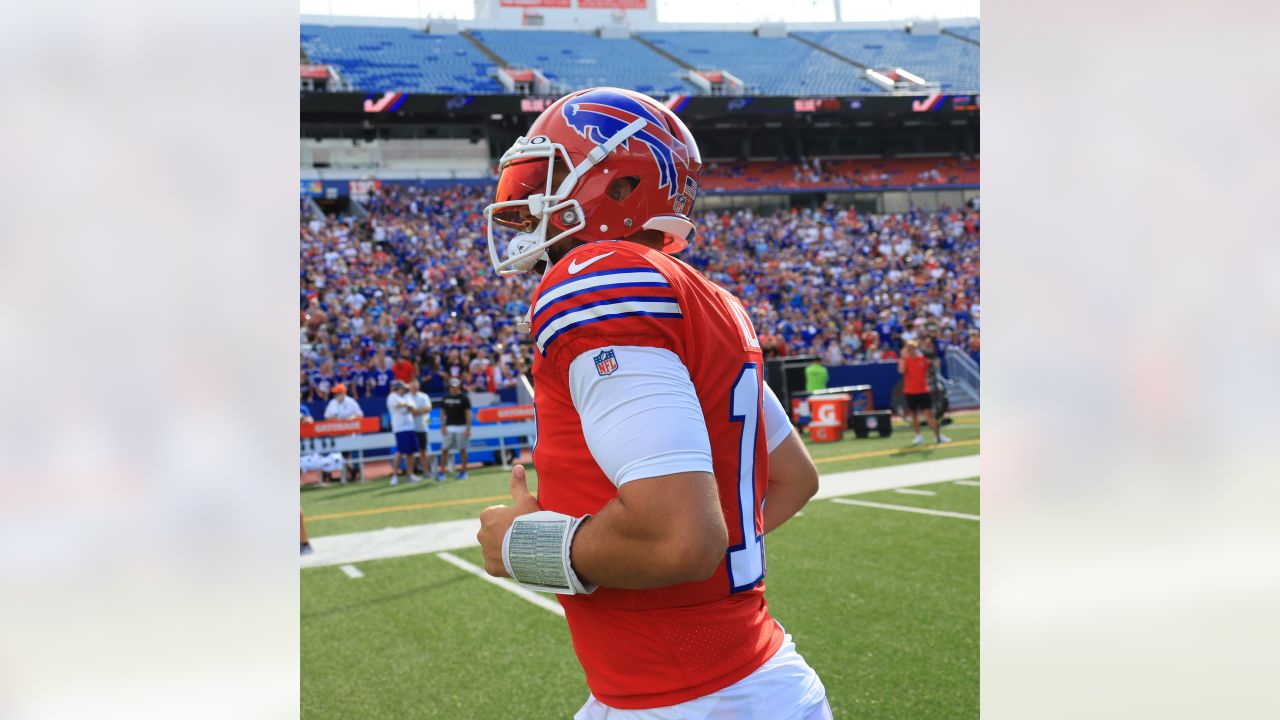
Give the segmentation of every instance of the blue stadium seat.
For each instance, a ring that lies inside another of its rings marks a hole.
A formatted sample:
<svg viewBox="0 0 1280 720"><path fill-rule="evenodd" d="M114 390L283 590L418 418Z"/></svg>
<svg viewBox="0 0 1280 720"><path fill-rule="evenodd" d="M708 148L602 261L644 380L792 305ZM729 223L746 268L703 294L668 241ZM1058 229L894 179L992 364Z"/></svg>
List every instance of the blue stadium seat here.
<svg viewBox="0 0 1280 720"><path fill-rule="evenodd" d="M430 35L404 28L301 25L300 44L314 63L335 65L356 90L371 92L395 91L433 93L499 93L503 91L501 84L489 74L493 64L461 36Z"/></svg>
<svg viewBox="0 0 1280 720"><path fill-rule="evenodd" d="M685 32L642 33L643 37L658 47L699 68L726 70L760 93L768 95L843 95L880 92L879 88L864 79L856 68L792 38L760 38L750 32Z"/></svg>
<svg viewBox="0 0 1280 720"><path fill-rule="evenodd" d="M355 89L367 92L502 93L502 85L490 75L494 65L465 38L457 35L430 35L407 28L301 25L300 40L312 62L335 65ZM740 78L752 92L768 95L840 95L878 93L882 90L861 76L858 69L791 37L761 38L746 32L674 31L641 34L650 43L698 68L726 70ZM474 30L475 37L513 65L539 68L548 79L573 89L612 84L656 96L691 92L694 88L680 77L681 67L632 39L605 39L582 32L530 30ZM898 30L850 30L794 33L873 68L903 67L954 92L974 92L979 90L979 47L950 36L913 36ZM979 26L949 29L977 41Z"/></svg>
<svg viewBox="0 0 1280 720"><path fill-rule="evenodd" d="M681 67L630 38L606 39L584 33L567 31L476 30L472 33L487 47L513 65L540 69L549 80L562 82L574 89L604 85L618 86L656 95L667 93L687 93L694 89L679 78Z"/></svg>
<svg viewBox="0 0 1280 720"><path fill-rule="evenodd" d="M818 43L853 60L877 69L900 67L924 78L929 81L938 81L944 91L968 92L979 91L979 47L961 40L943 35L914 36L899 30L852 30L823 32L796 32L797 35Z"/></svg>

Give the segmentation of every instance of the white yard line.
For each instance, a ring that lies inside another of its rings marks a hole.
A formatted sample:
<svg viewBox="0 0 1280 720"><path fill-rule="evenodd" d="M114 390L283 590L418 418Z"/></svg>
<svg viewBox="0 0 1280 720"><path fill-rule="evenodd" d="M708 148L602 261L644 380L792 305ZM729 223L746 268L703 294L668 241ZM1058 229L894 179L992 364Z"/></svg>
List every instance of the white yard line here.
<svg viewBox="0 0 1280 720"><path fill-rule="evenodd" d="M911 488L897 488L894 492L901 494L928 496L935 496L936 492L927 490L923 490Z"/></svg>
<svg viewBox="0 0 1280 720"><path fill-rule="evenodd" d="M466 519L310 538L314 553L302 557L300 564L302 569L352 564L388 558L437 553L477 546L476 535L480 527L478 518ZM980 475L980 457L972 456L920 462L887 467L822 475L815 500L972 478Z"/></svg>
<svg viewBox="0 0 1280 720"><path fill-rule="evenodd" d="M965 486L980 487L980 481L965 480L958 480L953 482L952 484Z"/></svg>
<svg viewBox="0 0 1280 720"><path fill-rule="evenodd" d="M482 568L460 558L448 552L438 552L435 556L489 583L493 584L518 596L525 600L564 618L564 611L560 604L542 594L531 591L505 578L497 578L490 575Z"/></svg>
<svg viewBox="0 0 1280 720"><path fill-rule="evenodd" d="M313 553L302 558L301 565L303 569L355 563L381 559L434 553L444 550L454 550L478 545L475 536L481 526L477 518L467 519L311 538Z"/></svg>
<svg viewBox="0 0 1280 720"><path fill-rule="evenodd" d="M951 481L980 476L980 455L973 455L939 460L928 461L855 471L849 471L820 476L818 492L813 499L828 499L834 497Z"/></svg>
<svg viewBox="0 0 1280 720"><path fill-rule="evenodd" d="M843 498L833 498L832 502L844 504L908 512L978 521L980 520L980 516L954 512L915 507L894 505L881 503Z"/></svg>
<svg viewBox="0 0 1280 720"><path fill-rule="evenodd" d="M362 572L354 565L350 564L346 564L341 566L340 565L340 570L352 579L356 579L364 577Z"/></svg>

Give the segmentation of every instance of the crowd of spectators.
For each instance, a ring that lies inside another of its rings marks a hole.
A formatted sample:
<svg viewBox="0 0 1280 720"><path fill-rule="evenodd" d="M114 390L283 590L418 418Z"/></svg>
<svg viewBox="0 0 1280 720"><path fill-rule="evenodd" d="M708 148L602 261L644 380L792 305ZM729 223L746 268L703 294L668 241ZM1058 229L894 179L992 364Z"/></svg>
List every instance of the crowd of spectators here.
<svg viewBox="0 0 1280 720"><path fill-rule="evenodd" d="M444 393L449 379L458 378L469 393L509 391L532 361L533 343L516 329L539 278L530 274L504 278L495 276L487 256L482 209L490 201L491 185L433 187L388 184L374 191L366 203L368 215L313 216L303 201L300 275L301 394L304 400L326 399L334 385L342 382L353 397L385 396L394 380L420 379L422 390L436 397ZM890 214L865 214L840 204L759 215L747 210L697 213L699 234L680 257L741 298L753 318L767 357L815 354L828 366L867 361L894 361L906 340L929 340L940 350L954 344L977 357L979 349L979 209L972 207Z"/></svg>
<svg viewBox="0 0 1280 720"><path fill-rule="evenodd" d="M807 158L800 162L766 161L738 162L710 162L701 172L700 183L705 190L780 190L837 188L929 187L943 185L978 184L980 175L980 166L977 158L949 157L934 157L839 159Z"/></svg>
<svg viewBox="0 0 1280 720"><path fill-rule="evenodd" d="M857 362L896 360L905 341L928 340L943 356L948 345L957 346L977 358L980 348L980 301L979 266L980 210L970 207L891 214L861 214L846 206L828 205L820 208L793 210L758 216L750 210L702 214L698 217L699 237L681 257L743 300L755 323L766 357L817 354L828 367Z"/></svg>
<svg viewBox="0 0 1280 720"><path fill-rule="evenodd" d="M377 189L366 201L367 215L310 216L304 201L300 235L301 387L303 399L323 399L339 381L357 398L387 395L393 380L419 377L423 391L434 396L443 395L449 378L459 378L468 392L496 392L512 388L531 360L531 342L515 332L515 323L525 312L537 278L500 279L493 273L484 245L482 209L491 199L491 186L426 187L402 185Z"/></svg>

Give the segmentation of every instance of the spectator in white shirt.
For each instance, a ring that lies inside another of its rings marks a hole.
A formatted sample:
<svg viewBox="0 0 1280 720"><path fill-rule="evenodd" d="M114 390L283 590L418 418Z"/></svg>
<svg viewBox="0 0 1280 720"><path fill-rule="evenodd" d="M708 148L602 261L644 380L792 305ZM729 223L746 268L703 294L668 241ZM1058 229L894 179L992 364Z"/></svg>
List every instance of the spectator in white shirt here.
<svg viewBox="0 0 1280 720"><path fill-rule="evenodd" d="M430 473L430 457L427 431L430 414L432 410L432 403L429 396L420 390L419 381L415 378L409 382L410 396L416 405L413 414L414 427L419 446L419 453L417 459L417 469L425 475Z"/></svg>
<svg viewBox="0 0 1280 720"><path fill-rule="evenodd" d="M344 302L354 311L358 311L363 308L367 301L367 299L364 295L353 288L344 299Z"/></svg>
<svg viewBox="0 0 1280 720"><path fill-rule="evenodd" d="M359 404L347 394L346 384L338 383L331 388L333 396L326 407L324 415L326 420L342 420L362 418L364 414ZM352 451L347 451L342 454L347 461L343 481L343 485L349 480L354 481L363 481L362 468L358 463L350 462L354 454Z"/></svg>
<svg viewBox="0 0 1280 720"><path fill-rule="evenodd" d="M338 383L332 387L331 391L333 395L326 407L324 415L326 420L337 419L342 420L364 417L363 412L359 404L347 394L346 384Z"/></svg>
<svg viewBox="0 0 1280 720"><path fill-rule="evenodd" d="M386 403L391 422L391 428L395 438L395 453L393 457L391 486L397 485L403 458L409 482L418 482L422 479L412 472L413 457L419 453L418 439L415 430L413 413L416 409L416 403L410 395L408 386L404 381L396 380L391 383L391 390L387 398Z"/></svg>

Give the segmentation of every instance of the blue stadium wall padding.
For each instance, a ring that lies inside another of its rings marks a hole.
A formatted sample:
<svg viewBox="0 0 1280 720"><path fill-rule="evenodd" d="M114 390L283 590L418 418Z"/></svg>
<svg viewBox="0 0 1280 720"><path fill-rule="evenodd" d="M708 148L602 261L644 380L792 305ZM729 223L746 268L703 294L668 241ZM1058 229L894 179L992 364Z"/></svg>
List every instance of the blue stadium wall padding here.
<svg viewBox="0 0 1280 720"><path fill-rule="evenodd" d="M871 385L874 405L876 409L890 409L893 389L899 378L897 362L885 362L883 363L868 363L833 367L829 368L828 387L837 387L851 385Z"/></svg>

